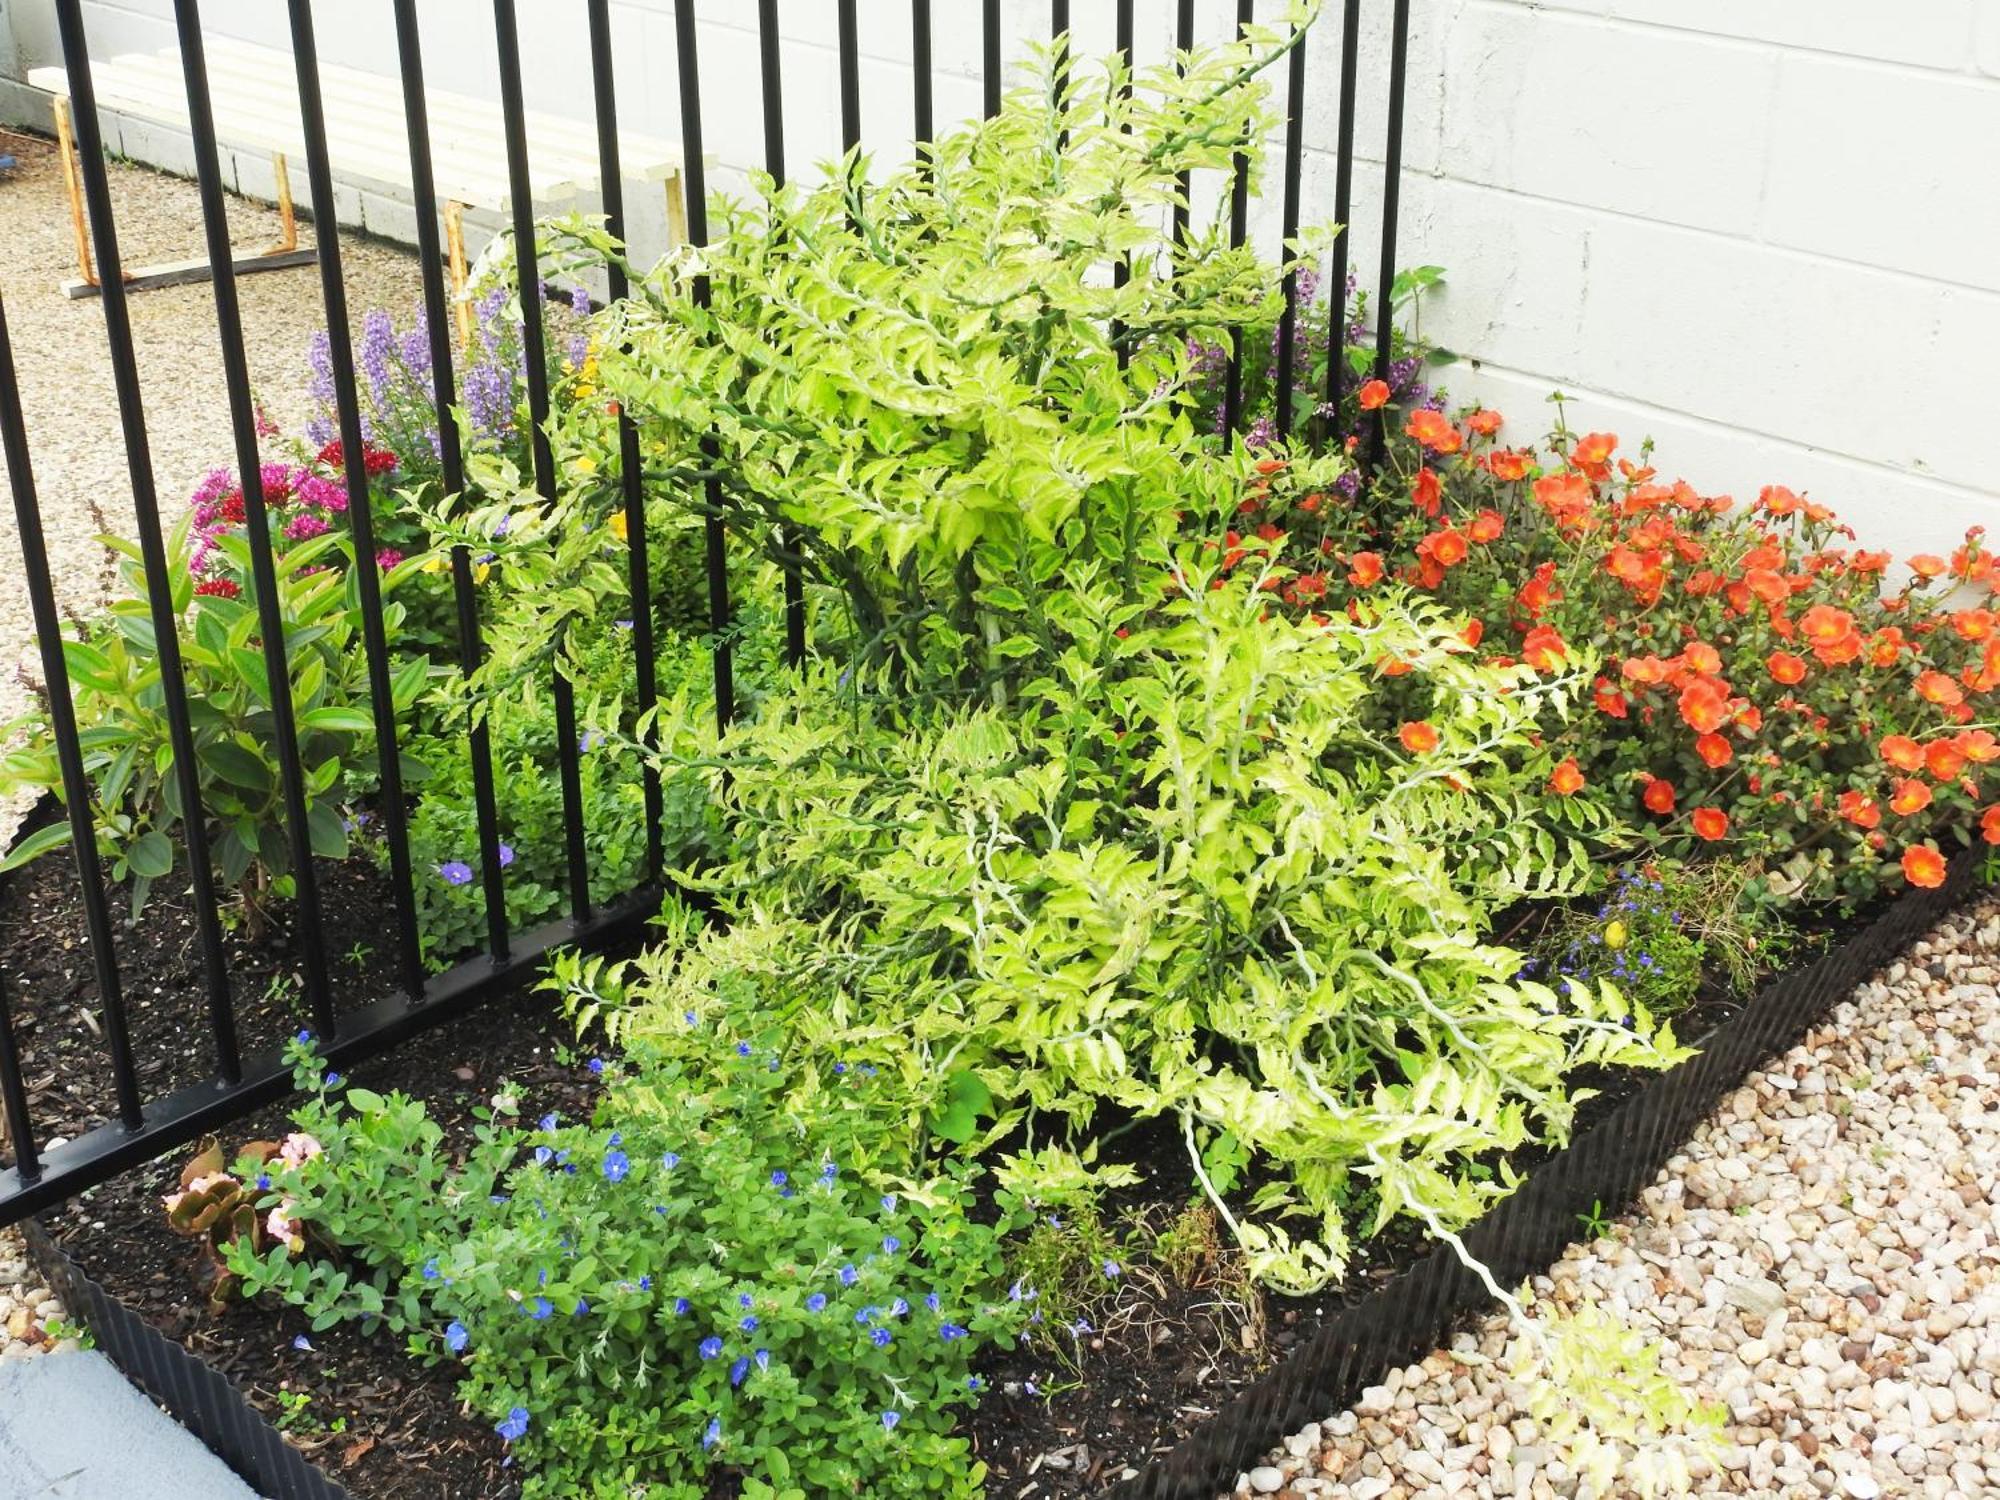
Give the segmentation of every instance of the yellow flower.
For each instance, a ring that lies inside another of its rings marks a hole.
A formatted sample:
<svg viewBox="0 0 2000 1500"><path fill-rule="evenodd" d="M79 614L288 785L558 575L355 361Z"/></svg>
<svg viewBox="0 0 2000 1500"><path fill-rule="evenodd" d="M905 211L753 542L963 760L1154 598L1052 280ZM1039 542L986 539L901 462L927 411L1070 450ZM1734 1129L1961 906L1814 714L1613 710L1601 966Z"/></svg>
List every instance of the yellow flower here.
<svg viewBox="0 0 2000 1500"><path fill-rule="evenodd" d="M594 395L596 388L594 384L586 380L576 384L573 393L576 399L580 401L587 401Z"/></svg>
<svg viewBox="0 0 2000 1500"><path fill-rule="evenodd" d="M485 563L481 563L474 566L473 575L475 585L482 585L490 575L492 565Z"/></svg>
<svg viewBox="0 0 2000 1500"><path fill-rule="evenodd" d="M609 524L610 528L621 542L626 542L628 538L628 524L626 514L622 509L612 513Z"/></svg>
<svg viewBox="0 0 2000 1500"><path fill-rule="evenodd" d="M1614 919L1607 926L1604 932L1604 946L1613 951L1621 950L1626 945L1629 935L1626 924L1621 920Z"/></svg>
<svg viewBox="0 0 2000 1500"><path fill-rule="evenodd" d="M421 564L421 572L434 575L440 574L446 571L449 565L444 553L434 553Z"/></svg>
<svg viewBox="0 0 2000 1500"><path fill-rule="evenodd" d="M598 467L596 460L586 454L575 457L573 461L573 467L578 471L585 474L594 474Z"/></svg>

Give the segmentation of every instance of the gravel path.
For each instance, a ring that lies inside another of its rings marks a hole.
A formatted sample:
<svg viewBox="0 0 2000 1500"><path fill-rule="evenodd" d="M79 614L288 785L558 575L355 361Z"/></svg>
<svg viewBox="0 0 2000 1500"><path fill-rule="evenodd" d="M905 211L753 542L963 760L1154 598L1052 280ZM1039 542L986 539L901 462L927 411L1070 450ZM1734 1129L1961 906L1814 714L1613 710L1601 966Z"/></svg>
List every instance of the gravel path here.
<svg viewBox="0 0 2000 1500"><path fill-rule="evenodd" d="M1731 1417L1720 1466L1701 1467L1694 1493L1795 1497L1921 1496L1928 1500L1992 1500L2000 1495L2000 1226L2000 997L2000 901L1990 900L1944 924L1836 1011L1828 1023L1730 1097L1606 1239L1571 1250L1534 1288L1539 1299L1571 1304L1582 1290L1665 1346L1663 1368L1702 1398L1726 1403ZM1365 1394L1357 1406L1297 1435L1239 1483L1235 1494L1425 1500L1440 1496L1575 1496L1579 1485L1542 1445L1520 1395L1484 1362L1511 1363L1507 1324L1498 1317Z"/></svg>
<svg viewBox="0 0 2000 1500"><path fill-rule="evenodd" d="M100 610L116 577L110 553L93 539L103 531L132 534L133 510L100 303L64 298L57 284L75 273L74 247L58 158L52 142L0 130L0 153L17 157L17 169L0 179L0 283L17 369L42 517L60 609L79 616ZM211 288L205 283L135 293L130 305L158 495L168 525L178 516L187 494L208 468L231 461L231 440ZM288 433L298 430L307 412L305 350L309 335L324 324L317 272L311 267L246 276L239 281L249 367L260 401ZM116 163L111 175L121 251L127 266L198 255L203 242L199 201L192 182ZM0 505L0 724L22 712L41 677L23 577L19 538L10 501ZM348 238L342 246L352 324L376 306L405 318L421 299L419 268L410 254L387 244ZM18 1236L0 1230L0 1358L44 1348L39 1329L61 1310L26 1269ZM277 215L260 204L230 199L233 238L239 246L264 245L277 237ZM10 839L23 807L0 804L0 846ZM9 493L4 460L0 460L0 493Z"/></svg>

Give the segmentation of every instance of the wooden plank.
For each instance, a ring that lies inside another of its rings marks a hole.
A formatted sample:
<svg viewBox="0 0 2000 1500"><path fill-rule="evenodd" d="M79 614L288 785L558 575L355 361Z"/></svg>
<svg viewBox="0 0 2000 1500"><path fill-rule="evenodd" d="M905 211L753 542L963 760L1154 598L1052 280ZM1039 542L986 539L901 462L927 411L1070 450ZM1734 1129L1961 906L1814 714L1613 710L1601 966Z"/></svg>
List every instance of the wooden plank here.
<svg viewBox="0 0 2000 1500"><path fill-rule="evenodd" d="M135 291L212 280L213 267L206 257L183 261L161 263L137 268L127 273L124 283L127 290ZM236 275L310 265L316 260L316 252L311 247L271 253L246 253L236 256L232 262ZM63 294L72 301L100 295L100 287L79 278L71 278L60 283Z"/></svg>

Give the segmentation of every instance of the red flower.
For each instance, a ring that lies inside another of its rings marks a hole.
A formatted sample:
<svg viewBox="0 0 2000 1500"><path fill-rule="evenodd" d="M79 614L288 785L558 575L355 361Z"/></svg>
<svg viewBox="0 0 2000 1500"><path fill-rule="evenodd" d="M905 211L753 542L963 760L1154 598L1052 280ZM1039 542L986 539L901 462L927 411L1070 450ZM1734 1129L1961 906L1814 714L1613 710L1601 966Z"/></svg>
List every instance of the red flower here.
<svg viewBox="0 0 2000 1500"><path fill-rule="evenodd" d="M1901 867L1905 877L1912 886L1924 888L1937 888L1945 882L1946 863L1942 855L1934 848L1927 845L1915 845L1905 850L1901 860Z"/></svg>
<svg viewBox="0 0 2000 1500"><path fill-rule="evenodd" d="M1662 778L1653 777L1648 779L1642 800L1647 809L1659 815L1669 815L1675 810L1677 793L1672 783Z"/></svg>
<svg viewBox="0 0 2000 1500"><path fill-rule="evenodd" d="M1878 748L1883 759L1896 769L1914 773L1924 766L1924 753L1922 747L1913 739L1900 735L1889 735L1881 741Z"/></svg>
<svg viewBox="0 0 2000 1500"><path fill-rule="evenodd" d="M1440 454L1456 453L1463 445L1463 439L1457 428L1442 413L1426 408L1421 408L1411 413L1405 431L1423 447Z"/></svg>
<svg viewBox="0 0 2000 1500"><path fill-rule="evenodd" d="M1906 778L1897 783L1889 805L1891 810L1901 816L1907 816L1920 811L1929 806L1932 800L1930 788L1922 782L1913 778Z"/></svg>
<svg viewBox="0 0 2000 1500"><path fill-rule="evenodd" d="M1597 709L1608 716L1620 719L1628 718L1629 707L1628 700L1608 679L1598 678L1594 685L1594 702Z"/></svg>
<svg viewBox="0 0 2000 1500"><path fill-rule="evenodd" d="M1980 824L1982 836L1987 843L2000 845L2000 802L1986 808L1982 814Z"/></svg>
<svg viewBox="0 0 2000 1500"><path fill-rule="evenodd" d="M1555 765L1549 780L1549 789L1556 795L1566 797L1571 796L1586 785L1586 779L1573 756Z"/></svg>
<svg viewBox="0 0 2000 1500"><path fill-rule="evenodd" d="M1363 588L1372 586L1381 581L1384 575L1384 562L1379 554L1371 551L1353 553L1348 579L1353 586Z"/></svg>
<svg viewBox="0 0 2000 1500"><path fill-rule="evenodd" d="M1387 383L1379 379L1371 379L1363 384L1358 390L1358 401L1362 410L1367 411L1378 410L1389 403L1391 392Z"/></svg>
<svg viewBox="0 0 2000 1500"><path fill-rule="evenodd" d="M1498 539L1505 531L1505 519L1496 511L1488 508L1479 511L1473 518L1468 528L1468 534L1473 542L1488 543Z"/></svg>
<svg viewBox="0 0 2000 1500"><path fill-rule="evenodd" d="M1728 719L1729 711L1727 695L1712 680L1698 677L1685 687L1679 697L1678 707L1684 722L1698 733L1709 733L1719 730Z"/></svg>
<svg viewBox="0 0 2000 1500"><path fill-rule="evenodd" d="M1567 654L1567 643L1553 626L1537 625L1527 633L1522 646L1522 659L1536 671L1545 673L1557 670Z"/></svg>
<svg viewBox="0 0 2000 1500"><path fill-rule="evenodd" d="M1802 682L1807 674L1808 668L1804 659L1789 652L1773 651L1767 659L1766 663L1770 676L1780 684L1793 685Z"/></svg>
<svg viewBox="0 0 2000 1500"><path fill-rule="evenodd" d="M1934 670L1926 670L1915 681L1915 691L1927 701L1938 706L1953 707L1963 702L1963 692L1954 680L1942 673Z"/></svg>
<svg viewBox="0 0 2000 1500"><path fill-rule="evenodd" d="M1530 579L1517 593L1516 601L1524 612L1531 617L1537 617L1553 603L1562 599L1564 593L1553 584L1556 564L1552 561L1540 564Z"/></svg>
<svg viewBox="0 0 2000 1500"><path fill-rule="evenodd" d="M1964 769L1967 758L1959 747L1958 739L1935 739L1925 746L1925 767L1933 779L1943 783L1957 778Z"/></svg>
<svg viewBox="0 0 2000 1500"><path fill-rule="evenodd" d="M1427 466L1420 468L1412 487L1412 502L1417 511L1427 517L1436 517L1441 511L1441 483L1436 473Z"/></svg>
<svg viewBox="0 0 2000 1500"><path fill-rule="evenodd" d="M1441 568L1450 568L1464 561L1470 550L1464 534L1448 526L1421 538L1415 549L1418 557L1428 559Z"/></svg>
<svg viewBox="0 0 2000 1500"><path fill-rule="evenodd" d="M1844 819L1858 827L1865 829L1872 829L1878 826L1881 820L1881 809L1874 799L1857 790L1850 789L1842 792L1838 800L1839 813Z"/></svg>
<svg viewBox="0 0 2000 1500"><path fill-rule="evenodd" d="M204 580L196 584L192 592L197 596L237 598L241 595L241 588L234 580L224 577L218 577Z"/></svg>
<svg viewBox="0 0 2000 1500"><path fill-rule="evenodd" d="M1719 841L1726 836L1729 826L1728 816L1722 809L1710 806L1695 809L1691 816L1692 828L1697 837L1709 842Z"/></svg>
<svg viewBox="0 0 2000 1500"><path fill-rule="evenodd" d="M1413 754L1427 754L1435 750L1440 742L1436 729L1426 721L1410 721L1402 724L1399 730L1399 738L1405 749Z"/></svg>
<svg viewBox="0 0 2000 1500"><path fill-rule="evenodd" d="M1496 411L1481 408L1466 418L1466 426L1472 431L1483 436L1492 436L1500 427L1504 420L1501 414Z"/></svg>

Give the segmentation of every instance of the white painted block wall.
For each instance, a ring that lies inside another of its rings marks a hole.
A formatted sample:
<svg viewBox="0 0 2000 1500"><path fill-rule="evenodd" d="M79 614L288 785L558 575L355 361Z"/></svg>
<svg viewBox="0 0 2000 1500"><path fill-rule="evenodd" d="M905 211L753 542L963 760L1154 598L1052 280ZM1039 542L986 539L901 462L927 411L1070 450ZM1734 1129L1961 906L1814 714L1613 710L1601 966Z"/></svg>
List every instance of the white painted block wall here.
<svg viewBox="0 0 2000 1500"><path fill-rule="evenodd" d="M1848 514L1872 544L1943 551L1971 523L2000 524L2000 481L1989 454L2000 419L2000 0L1414 0L1400 260L1444 264L1450 280L1425 309L1425 331L1465 358L1447 377L1454 394L1501 406L1526 434L1545 421L1550 390L1569 393L1571 425L1658 439L1660 464L1711 491L1748 495L1769 481L1806 489ZM715 188L738 193L763 155L754 6L747 0L697 0L705 118ZM838 151L834 0L783 0L786 152L794 176ZM613 0L621 115L635 130L678 134L672 0ZM864 137L885 160L901 158L910 133L909 8L902 0L859 0ZM581 0L520 0L530 107L587 117L590 77ZM1377 256L1389 0L1366 0L1354 254L1363 267ZM494 94L490 7L480 0L422 0L432 86ZM1331 214L1338 38L1331 16L1309 43L1306 201L1309 218ZM977 112L980 59L977 0L936 0L935 87L940 124ZM388 0L314 0L323 58L349 66L395 71ZM171 0L84 0L94 55L170 44ZM15 73L56 59L51 0L0 0ZM211 30L282 46L282 8L265 0L208 0L203 15ZM114 121L113 139L126 154L185 171L186 140L172 131ZM374 192L343 190L342 220L407 239L411 208ZM1171 0L1139 0L1141 64L1169 55ZM1111 46L1112 0L1073 0L1079 53ZM1008 52L1047 32L1047 4L1008 0ZM0 118L46 119L42 102L0 79ZM1223 35L1236 8L1229 0L1200 0L1200 34ZM234 165L244 191L268 192L268 169L249 157ZM1275 202L1257 216L1259 242L1275 250Z"/></svg>

